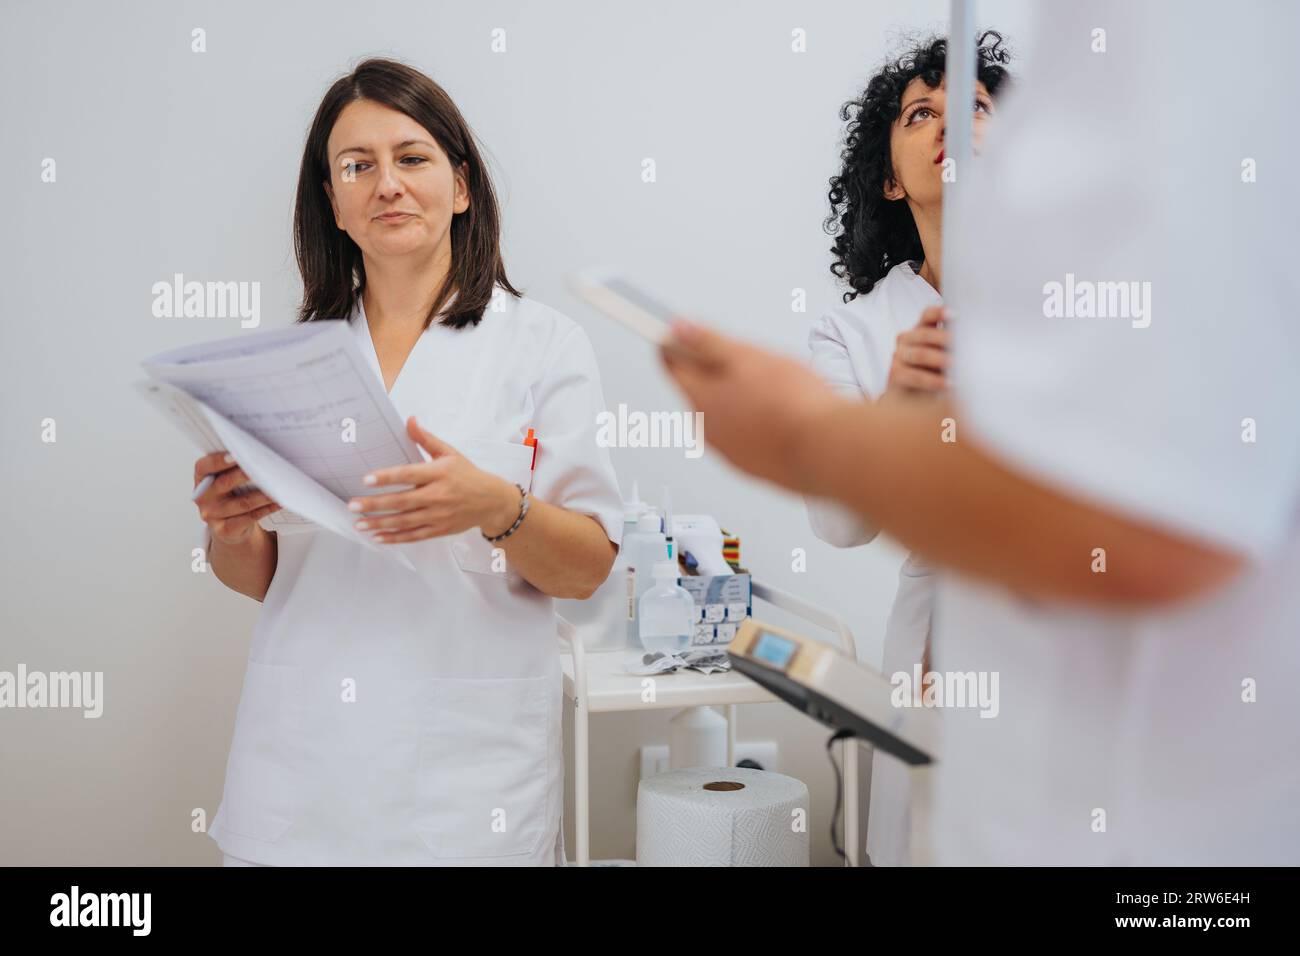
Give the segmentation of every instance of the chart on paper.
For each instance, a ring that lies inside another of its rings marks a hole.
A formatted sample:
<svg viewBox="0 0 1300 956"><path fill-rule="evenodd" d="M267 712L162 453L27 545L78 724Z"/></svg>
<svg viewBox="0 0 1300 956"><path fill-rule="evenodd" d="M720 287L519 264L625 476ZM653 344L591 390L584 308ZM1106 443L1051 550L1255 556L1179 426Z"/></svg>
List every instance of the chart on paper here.
<svg viewBox="0 0 1300 956"><path fill-rule="evenodd" d="M372 371L364 362L346 322L327 322L268 332L164 353L143 364L148 373L221 414L340 500L376 493L376 488L363 485L363 476L374 469L424 461ZM285 515L287 524L304 521L295 515ZM192 419L194 410L180 413Z"/></svg>

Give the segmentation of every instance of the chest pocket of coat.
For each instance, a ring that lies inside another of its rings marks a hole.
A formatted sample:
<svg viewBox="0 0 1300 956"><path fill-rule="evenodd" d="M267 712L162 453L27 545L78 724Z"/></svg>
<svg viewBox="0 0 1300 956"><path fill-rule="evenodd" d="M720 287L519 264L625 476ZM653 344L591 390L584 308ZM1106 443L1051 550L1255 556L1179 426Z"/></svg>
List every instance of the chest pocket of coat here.
<svg viewBox="0 0 1300 956"><path fill-rule="evenodd" d="M520 486L526 491L531 491L533 448L522 443L480 439L450 442L479 468ZM454 537L452 541L452 552L462 570L481 574L498 574L504 582L507 575L504 556L493 557L494 550L500 546L486 541L477 527ZM490 529L491 533L498 533L507 529Z"/></svg>

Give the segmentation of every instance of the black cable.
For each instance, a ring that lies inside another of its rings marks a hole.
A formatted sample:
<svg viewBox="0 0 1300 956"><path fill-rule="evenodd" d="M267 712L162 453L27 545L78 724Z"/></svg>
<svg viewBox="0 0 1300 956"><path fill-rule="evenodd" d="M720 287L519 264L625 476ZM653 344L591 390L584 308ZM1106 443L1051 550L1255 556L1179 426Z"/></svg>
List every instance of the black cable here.
<svg viewBox="0 0 1300 956"><path fill-rule="evenodd" d="M830 832L832 847L840 858L846 858L846 854L838 835L838 826L843 788L843 782L840 768L835 759L832 747L835 742L839 740L854 737L853 732L847 728L836 731L828 740L826 746L828 756L835 774L835 804L831 819Z"/></svg>

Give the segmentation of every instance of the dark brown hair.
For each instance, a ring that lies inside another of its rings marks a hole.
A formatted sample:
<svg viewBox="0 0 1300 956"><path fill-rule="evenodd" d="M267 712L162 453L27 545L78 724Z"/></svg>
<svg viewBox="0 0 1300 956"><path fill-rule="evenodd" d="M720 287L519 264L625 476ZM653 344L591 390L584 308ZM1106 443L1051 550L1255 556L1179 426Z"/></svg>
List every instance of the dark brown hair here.
<svg viewBox="0 0 1300 956"><path fill-rule="evenodd" d="M362 252L353 239L337 226L328 197L321 184L331 182L326 142L339 115L350 102L365 99L404 113L427 130L448 157L453 168L465 174L469 197L468 210L454 215L450 228L452 259L449 272L425 320L426 330L455 292L454 308L440 322L455 329L479 322L497 284L517 298L521 295L508 281L500 250L500 218L496 194L471 129L446 91L421 71L389 59L367 59L331 86L323 98L308 133L299 174L294 217L294 249L305 287L298 322L349 317L366 283Z"/></svg>

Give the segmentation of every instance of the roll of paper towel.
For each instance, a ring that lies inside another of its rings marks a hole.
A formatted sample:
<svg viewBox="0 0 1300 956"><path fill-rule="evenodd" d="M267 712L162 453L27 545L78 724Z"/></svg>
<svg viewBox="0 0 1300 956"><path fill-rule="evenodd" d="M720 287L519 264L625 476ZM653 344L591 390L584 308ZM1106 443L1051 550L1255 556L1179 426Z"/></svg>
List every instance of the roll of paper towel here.
<svg viewBox="0 0 1300 956"><path fill-rule="evenodd" d="M637 801L637 866L805 866L809 865L808 789L801 781L784 775L745 768L689 768L662 773L640 782Z"/></svg>

